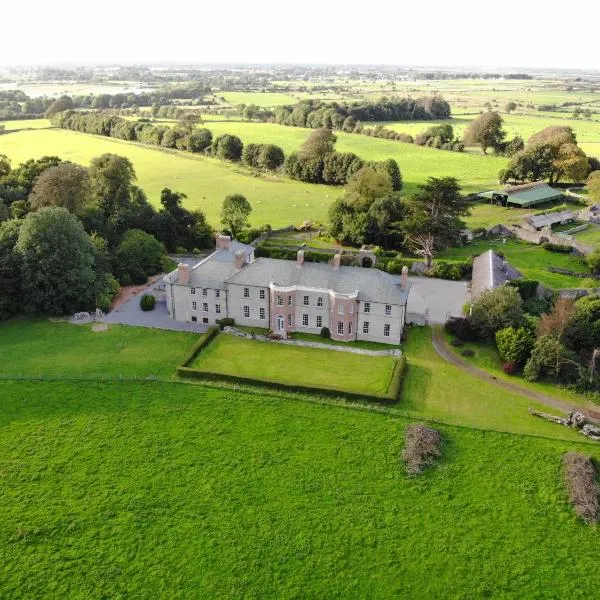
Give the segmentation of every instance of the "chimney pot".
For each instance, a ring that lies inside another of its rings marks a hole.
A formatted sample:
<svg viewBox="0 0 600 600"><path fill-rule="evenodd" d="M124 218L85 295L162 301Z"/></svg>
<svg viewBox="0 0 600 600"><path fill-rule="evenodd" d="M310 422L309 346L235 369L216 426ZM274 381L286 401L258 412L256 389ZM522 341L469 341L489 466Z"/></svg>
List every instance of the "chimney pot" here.
<svg viewBox="0 0 600 600"><path fill-rule="evenodd" d="M402 289L406 289L408 280L408 268L405 264L402 269L401 276L401 285Z"/></svg>
<svg viewBox="0 0 600 600"><path fill-rule="evenodd" d="M180 284L184 285L188 284L190 279L189 266L184 263L178 263L178 280Z"/></svg>
<svg viewBox="0 0 600 600"><path fill-rule="evenodd" d="M231 237L226 235L218 234L216 238L216 248L229 251L231 246Z"/></svg>
<svg viewBox="0 0 600 600"><path fill-rule="evenodd" d="M333 258L333 269L335 270L339 270L341 263L341 252L340 254L339 252L335 254Z"/></svg>

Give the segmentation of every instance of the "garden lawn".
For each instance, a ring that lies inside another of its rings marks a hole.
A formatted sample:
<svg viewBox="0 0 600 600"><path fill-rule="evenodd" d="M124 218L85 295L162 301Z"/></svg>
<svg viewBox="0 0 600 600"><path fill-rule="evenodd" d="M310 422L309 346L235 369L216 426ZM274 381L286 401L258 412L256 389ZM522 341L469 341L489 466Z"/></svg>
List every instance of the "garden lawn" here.
<svg viewBox="0 0 600 600"><path fill-rule="evenodd" d="M576 449L600 458L598 446L561 442L443 426L444 455L439 464L418 478L405 476L400 458L407 420L371 412L189 385L157 383L125 383L0 382L0 505L0 596L12 600L114 598L190 599L405 598L594 598L600 583L597 560L600 531L579 521L573 514L561 476L561 458L566 451Z"/></svg>
<svg viewBox="0 0 600 600"><path fill-rule="evenodd" d="M143 377L154 376L164 378L173 378L176 369L198 338L198 334L187 332L176 332L116 325L110 325L106 331L93 332L90 325L75 325L64 322L51 322L46 320L22 318L0 324L0 376L95 377Z"/></svg>
<svg viewBox="0 0 600 600"><path fill-rule="evenodd" d="M27 159L53 155L87 166L93 158L105 153L113 153L128 157L135 167L139 185L146 193L150 202L158 207L162 188L167 187L186 194L185 206L190 209L200 209L205 212L210 223L217 229L220 225L220 212L223 199L228 194L241 193L246 196L253 208L250 220L253 225L269 223L275 228L300 223L306 220L326 222L328 206L344 192L341 188L303 183L274 175L256 176L236 164L185 152L171 151L111 138L58 129L22 131L0 136L0 154L4 153L12 160L13 168Z"/></svg>
<svg viewBox="0 0 600 600"><path fill-rule="evenodd" d="M220 334L199 354L189 366L213 373L230 375L259 380L264 380L292 386L296 385L363 394L385 395L391 382L392 373L397 359L390 356L376 357L331 350L277 344L273 343L239 338L231 335Z"/></svg>
<svg viewBox="0 0 600 600"><path fill-rule="evenodd" d="M525 278L537 280L547 287L558 289L563 288L591 287L595 285L594 280L556 273L548 272L547 267L552 266L567 269L574 272L589 273L584 260L573 255L550 252L540 246L507 238L505 244L500 240L488 240L472 242L463 246L446 249L435 258L439 260L462 260L468 257L481 254L490 248L502 252L510 264L520 271Z"/></svg>

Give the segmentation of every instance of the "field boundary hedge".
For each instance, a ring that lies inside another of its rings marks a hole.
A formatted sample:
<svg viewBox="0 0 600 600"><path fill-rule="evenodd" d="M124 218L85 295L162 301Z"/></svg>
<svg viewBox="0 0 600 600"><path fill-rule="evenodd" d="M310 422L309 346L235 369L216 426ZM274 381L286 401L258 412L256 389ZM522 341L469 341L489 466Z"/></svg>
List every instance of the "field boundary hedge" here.
<svg viewBox="0 0 600 600"><path fill-rule="evenodd" d="M358 393L335 388L297 385L256 378L249 378L231 374L217 373L196 367L192 368L188 366L198 355L216 336L219 332L218 328L214 327L209 330L207 335L193 346L183 363L177 367L176 372L179 377L190 379L203 379L221 381L230 383L272 388L272 389L317 395L336 396L341 396L362 401L376 401L386 403L393 403L399 401L401 393L401 388L406 366L406 357L403 355L396 359L386 393L379 395Z"/></svg>

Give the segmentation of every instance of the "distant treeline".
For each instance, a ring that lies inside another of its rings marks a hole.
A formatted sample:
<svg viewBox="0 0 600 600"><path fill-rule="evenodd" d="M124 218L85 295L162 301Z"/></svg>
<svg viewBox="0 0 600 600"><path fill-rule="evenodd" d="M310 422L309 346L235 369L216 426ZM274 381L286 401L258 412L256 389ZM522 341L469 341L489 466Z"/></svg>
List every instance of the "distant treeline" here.
<svg viewBox="0 0 600 600"><path fill-rule="evenodd" d="M131 121L109 113L96 112L66 111L55 115L50 119L53 126L86 133L106 136L128 141L135 141L145 144L210 155L224 160L239 161L246 166L261 170L276 170L283 166L285 172L290 178L311 183L320 183L332 185L344 185L354 173L364 166L370 166L378 170L387 172L390 176L394 189L401 189L402 180L397 162L392 159L380 162L365 162L354 154L333 152L321 159L304 159L294 152L286 158L282 148L272 144L244 144L238 136L225 134L213 138L212 132L208 129L191 126L181 126L171 127L140 121Z"/></svg>
<svg viewBox="0 0 600 600"><path fill-rule="evenodd" d="M512 73L508 74L494 73L462 72L448 72L436 71L432 72L418 73L414 75L415 79L435 80L474 79L496 79L519 80L530 80L534 78L531 75L523 73Z"/></svg>
<svg viewBox="0 0 600 600"><path fill-rule="evenodd" d="M450 105L441 96L433 95L414 99L406 97L382 98L376 101L359 101L351 103L340 103L336 102L328 103L316 100L305 100L293 106L288 105L275 108L272 112L271 120L279 124L301 127L335 129L354 132L359 124L363 122L384 121L444 119L451 116Z"/></svg>

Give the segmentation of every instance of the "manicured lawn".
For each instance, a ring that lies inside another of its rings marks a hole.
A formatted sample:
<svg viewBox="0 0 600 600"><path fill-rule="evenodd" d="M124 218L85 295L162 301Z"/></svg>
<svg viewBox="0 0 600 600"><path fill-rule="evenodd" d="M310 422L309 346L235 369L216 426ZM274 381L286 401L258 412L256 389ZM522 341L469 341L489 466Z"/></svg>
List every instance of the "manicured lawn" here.
<svg viewBox="0 0 600 600"><path fill-rule="evenodd" d="M269 342L244 339L221 333L199 354L189 366L213 373L233 375L252 379L272 381L284 384L323 388L343 391L384 396L388 389L396 359L392 357L375 357L329 350L274 344Z"/></svg>
<svg viewBox="0 0 600 600"><path fill-rule="evenodd" d="M251 600L313 598L594 598L600 583L597 560L600 531L578 521L568 503L561 475L561 456L573 448L600 457L599 447L443 426L444 456L440 464L418 479L405 476L399 457L403 446L405 419L364 411L188 385L163 384L0 382L0 471L2 478L0 488L0 596L13 600L81 598L214 598Z"/></svg>
<svg viewBox="0 0 600 600"><path fill-rule="evenodd" d="M352 342L347 342L331 339L332 338L327 339L320 336L321 335L297 332L296 332L293 335L293 339L336 345L349 347L360 348L371 350L388 350L398 346L393 345L359 340Z"/></svg>
<svg viewBox="0 0 600 600"><path fill-rule="evenodd" d="M535 279L551 288L566 288L589 287L595 285L593 280L549 272L546 267L551 266L568 269L574 272L588 273L588 269L582 259L571 255L550 252L539 246L515 240L508 239L504 244L501 240L486 240L473 242L461 247L450 248L438 255L438 259L457 260L480 254L491 248L503 252L508 262L520 271L525 278Z"/></svg>
<svg viewBox="0 0 600 600"><path fill-rule="evenodd" d="M136 327L112 325L105 331L93 332L90 325L74 325L63 322L50 322L46 320L18 319L0 324L0 375L91 377L143 377L154 376L164 378L172 377L177 366L198 338L195 333L163 331Z"/></svg>
<svg viewBox="0 0 600 600"><path fill-rule="evenodd" d="M269 223L274 227L299 224L306 220L326 221L328 206L344 192L341 188L297 182L273 175L254 176L241 167L231 163L183 152L168 151L105 137L95 136L65 130L50 129L46 130L16 132L2 136L0 144L1 153L8 155L14 166L30 158L38 158L45 155L55 155L87 166L92 158L105 153L114 153L128 157L135 167L140 187L146 192L151 203L159 205L160 191L165 187L187 194L186 206L191 209L203 209L213 227L220 227L220 208L225 195L240 192L247 197L253 208L250 220L255 225Z"/></svg>

